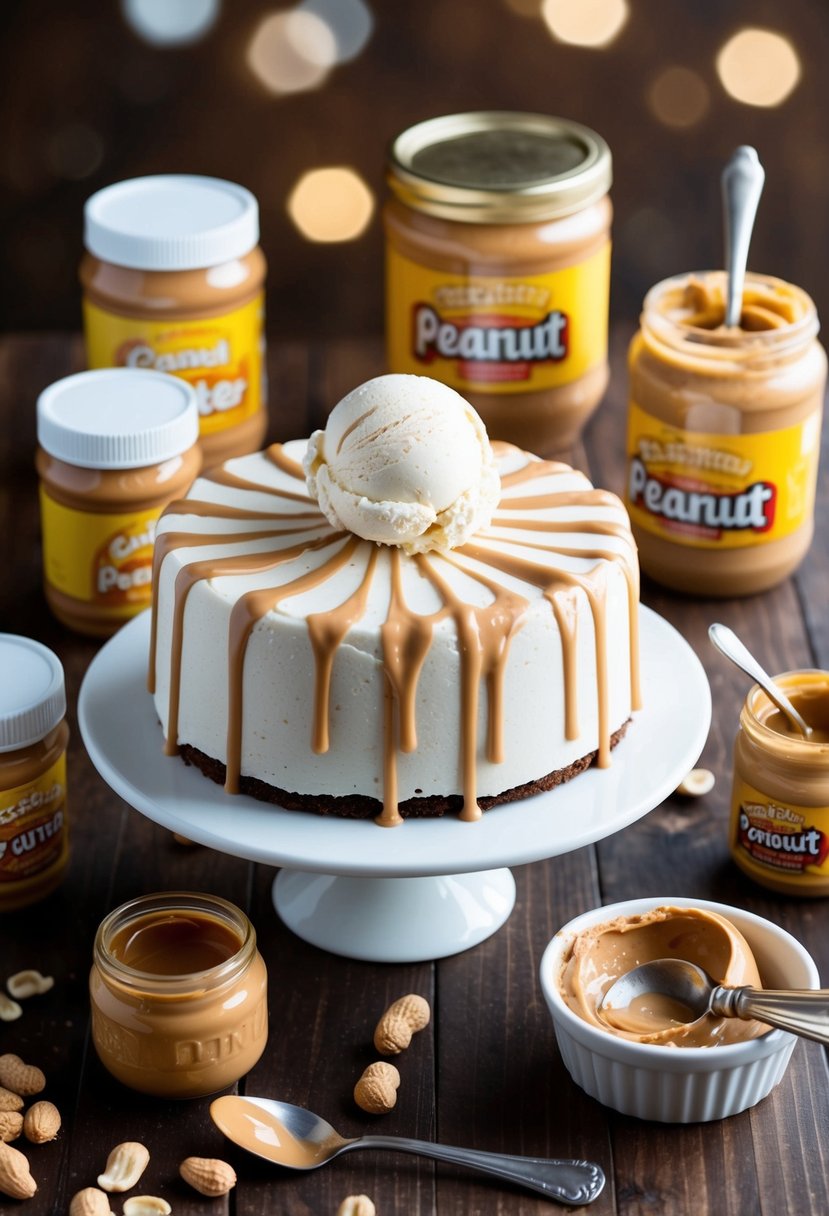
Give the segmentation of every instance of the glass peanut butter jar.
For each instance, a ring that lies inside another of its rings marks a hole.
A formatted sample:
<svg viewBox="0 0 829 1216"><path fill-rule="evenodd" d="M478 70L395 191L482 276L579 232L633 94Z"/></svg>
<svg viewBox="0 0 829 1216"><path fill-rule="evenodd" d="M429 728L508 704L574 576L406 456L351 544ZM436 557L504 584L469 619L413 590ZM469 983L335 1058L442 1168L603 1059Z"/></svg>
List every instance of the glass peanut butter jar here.
<svg viewBox="0 0 829 1216"><path fill-rule="evenodd" d="M757 685L751 689L743 706L735 743L730 835L730 849L735 862L750 878L779 893L804 896L829 896L829 671L803 670L774 677L777 683L813 731L808 741Z"/></svg>
<svg viewBox="0 0 829 1216"><path fill-rule="evenodd" d="M114 910L101 922L95 938L90 984L93 1041L101 1062L114 1077L132 1089L164 1098L188 1098L208 1095L233 1084L256 1064L266 1045L268 1028L266 967L257 949L255 929L241 910L226 900L207 894L172 892L142 896Z"/></svg>
<svg viewBox="0 0 829 1216"><path fill-rule="evenodd" d="M0 633L0 912L21 909L49 895L62 881L69 856L66 798L66 752L70 732L64 718L66 709L64 673L60 661L50 649L33 639Z"/></svg>
<svg viewBox="0 0 829 1216"><path fill-rule="evenodd" d="M391 146L387 175L392 195L383 214L387 241L386 300L387 357L390 371L429 375L459 390L481 414L490 435L545 455L570 447L603 396L608 380L607 349L611 207L611 154L604 140L577 123L533 113L478 112L437 117L405 130Z"/></svg>
<svg viewBox="0 0 829 1216"><path fill-rule="evenodd" d="M35 462L39 476L45 598L55 616L65 625L91 636L107 636L152 603L152 563L156 523L167 503L185 494L201 469L196 400L191 386L162 372L122 368L83 372L56 382L41 393L37 405L38 449Z"/></svg>
<svg viewBox="0 0 829 1216"><path fill-rule="evenodd" d="M629 351L630 391L627 444L627 504L643 570L655 580L676 590L709 596L741 596L765 590L785 579L806 556L814 532L813 516L827 360L817 339L818 319L813 301L799 288L773 277L747 274L740 327L724 327L724 273L712 272L676 277L657 284L646 297L640 326Z"/></svg>
<svg viewBox="0 0 829 1216"><path fill-rule="evenodd" d="M85 254L80 267L87 360L90 369L112 367L148 368L180 376L193 387L198 401L201 442L205 467L260 449L267 427L264 351L264 283L267 264L259 244L258 206L255 197L242 186L219 179L190 175L159 175L124 181L98 191L85 205Z"/></svg>

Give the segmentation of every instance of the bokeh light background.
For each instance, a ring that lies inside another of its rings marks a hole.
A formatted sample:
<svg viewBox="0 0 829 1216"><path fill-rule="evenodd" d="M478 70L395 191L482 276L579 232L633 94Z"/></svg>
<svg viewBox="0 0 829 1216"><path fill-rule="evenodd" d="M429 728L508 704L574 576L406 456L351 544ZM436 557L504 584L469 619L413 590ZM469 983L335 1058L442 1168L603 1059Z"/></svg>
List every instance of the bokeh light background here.
<svg viewBox="0 0 829 1216"><path fill-rule="evenodd" d="M271 338L378 334L382 331L384 154L389 141L401 128L433 115L470 109L526 109L569 117L592 126L608 140L614 155L614 315L633 321L646 288L665 275L721 264L720 168L738 143L755 144L768 174L749 266L796 281L814 296L825 318L829 315L829 121L829 4L824 0L481 0L304 0L290 4L233 0L22 0L4 5L0 77L3 284L0 324L5 329L74 329L80 320L76 267L81 253L82 202L99 187L133 175L181 171L224 176L250 187L260 199L263 244L269 261L268 324Z"/></svg>

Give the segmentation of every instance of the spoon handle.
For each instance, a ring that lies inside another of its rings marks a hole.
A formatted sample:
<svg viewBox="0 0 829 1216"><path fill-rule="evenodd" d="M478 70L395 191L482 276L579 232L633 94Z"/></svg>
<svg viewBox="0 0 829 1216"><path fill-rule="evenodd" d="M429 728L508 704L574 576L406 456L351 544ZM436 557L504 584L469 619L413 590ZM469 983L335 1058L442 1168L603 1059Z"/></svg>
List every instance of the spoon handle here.
<svg viewBox="0 0 829 1216"><path fill-rule="evenodd" d="M604 1172L597 1164L585 1161L547 1159L505 1155L420 1141L403 1137L365 1136L348 1144L348 1148L389 1150L427 1157L450 1164L465 1166L540 1193L563 1204L584 1205L590 1203L600 1194L605 1182Z"/></svg>
<svg viewBox="0 0 829 1216"><path fill-rule="evenodd" d="M739 146L723 170L721 179L725 222L725 266L727 273L727 295L725 321L727 328L740 324L745 275L749 247L758 205L764 184L765 174L755 149L749 146Z"/></svg>
<svg viewBox="0 0 829 1216"><path fill-rule="evenodd" d="M720 623L712 623L709 627L709 638L720 652L759 684L773 702L793 723L798 730L808 739L812 731L789 699L776 684L738 637L728 626Z"/></svg>
<svg viewBox="0 0 829 1216"><path fill-rule="evenodd" d="M754 1018L767 1024L822 1043L829 1043L829 989L815 990L763 990L750 987L728 988L717 986L712 992L711 1011L722 1016L736 1016L742 1018Z"/></svg>

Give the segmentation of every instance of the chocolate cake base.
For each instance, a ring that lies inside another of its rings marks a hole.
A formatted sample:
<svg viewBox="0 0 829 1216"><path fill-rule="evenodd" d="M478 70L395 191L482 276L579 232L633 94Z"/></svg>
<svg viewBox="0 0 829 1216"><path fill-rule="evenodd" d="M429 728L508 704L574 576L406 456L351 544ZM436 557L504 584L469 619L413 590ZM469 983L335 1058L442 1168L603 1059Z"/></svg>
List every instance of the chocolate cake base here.
<svg viewBox="0 0 829 1216"><path fill-rule="evenodd" d="M286 809L313 812L320 815L356 819L376 818L382 811L382 801L369 796L356 794L338 796L304 794L286 791L256 778L242 775L240 779L240 792L262 801L273 803ZM482 811L494 806L517 801L554 788L583 772L595 761L597 754L595 750L562 769L555 770L533 781L514 787L494 796L482 796L477 799ZM460 812L463 805L462 795L455 794L411 797L399 803L399 813L404 818L432 818ZM186 764L195 766L206 776L218 784L224 784L226 769L224 764L188 744L181 744L180 755ZM612 749L625 734L630 720L610 736Z"/></svg>

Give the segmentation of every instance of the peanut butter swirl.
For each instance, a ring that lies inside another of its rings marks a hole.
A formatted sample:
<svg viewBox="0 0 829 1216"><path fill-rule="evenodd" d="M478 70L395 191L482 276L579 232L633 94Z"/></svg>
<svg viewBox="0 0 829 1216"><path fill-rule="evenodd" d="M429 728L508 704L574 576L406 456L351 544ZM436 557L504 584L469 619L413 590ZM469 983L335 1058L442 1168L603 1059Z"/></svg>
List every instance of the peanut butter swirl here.
<svg viewBox="0 0 829 1216"><path fill-rule="evenodd" d="M165 750L173 755L178 749L185 616L189 597L198 584L229 579L250 583L232 603L227 641L227 706L226 791L237 794L242 773L246 654L252 631L271 613L285 611L286 602L319 588L327 602L348 571L351 587L338 603L304 617L315 668L310 751L321 756L330 750L332 729L331 683L339 649L381 593L380 576L388 582L388 599L379 633L384 693L380 826L400 824L397 756L418 751L417 685L437 629L453 629L460 665L458 781L464 799L460 819L472 821L481 817L477 786L480 704L485 691L483 755L494 765L504 761L504 686L512 642L539 591L554 618L561 641L565 738L580 738L578 662L580 602L586 600L592 622L598 714L598 764L609 765L612 729L608 705L607 603L609 570L620 569L627 589L631 707L640 708L637 620L639 586L636 553L620 500L560 463L535 460L508 444L494 444L496 456L503 468L501 501L490 526L457 550L406 557L397 548L379 545L331 528L306 491L302 466L277 444L263 453L277 476L252 481L223 467L210 471L194 486L194 498L175 502L166 512L156 540L149 687L156 687L159 584L166 561L176 554ZM429 587L438 605L431 613L408 602L403 574L407 563ZM466 579L480 589L477 595L464 594ZM305 568L296 575L297 558Z"/></svg>

